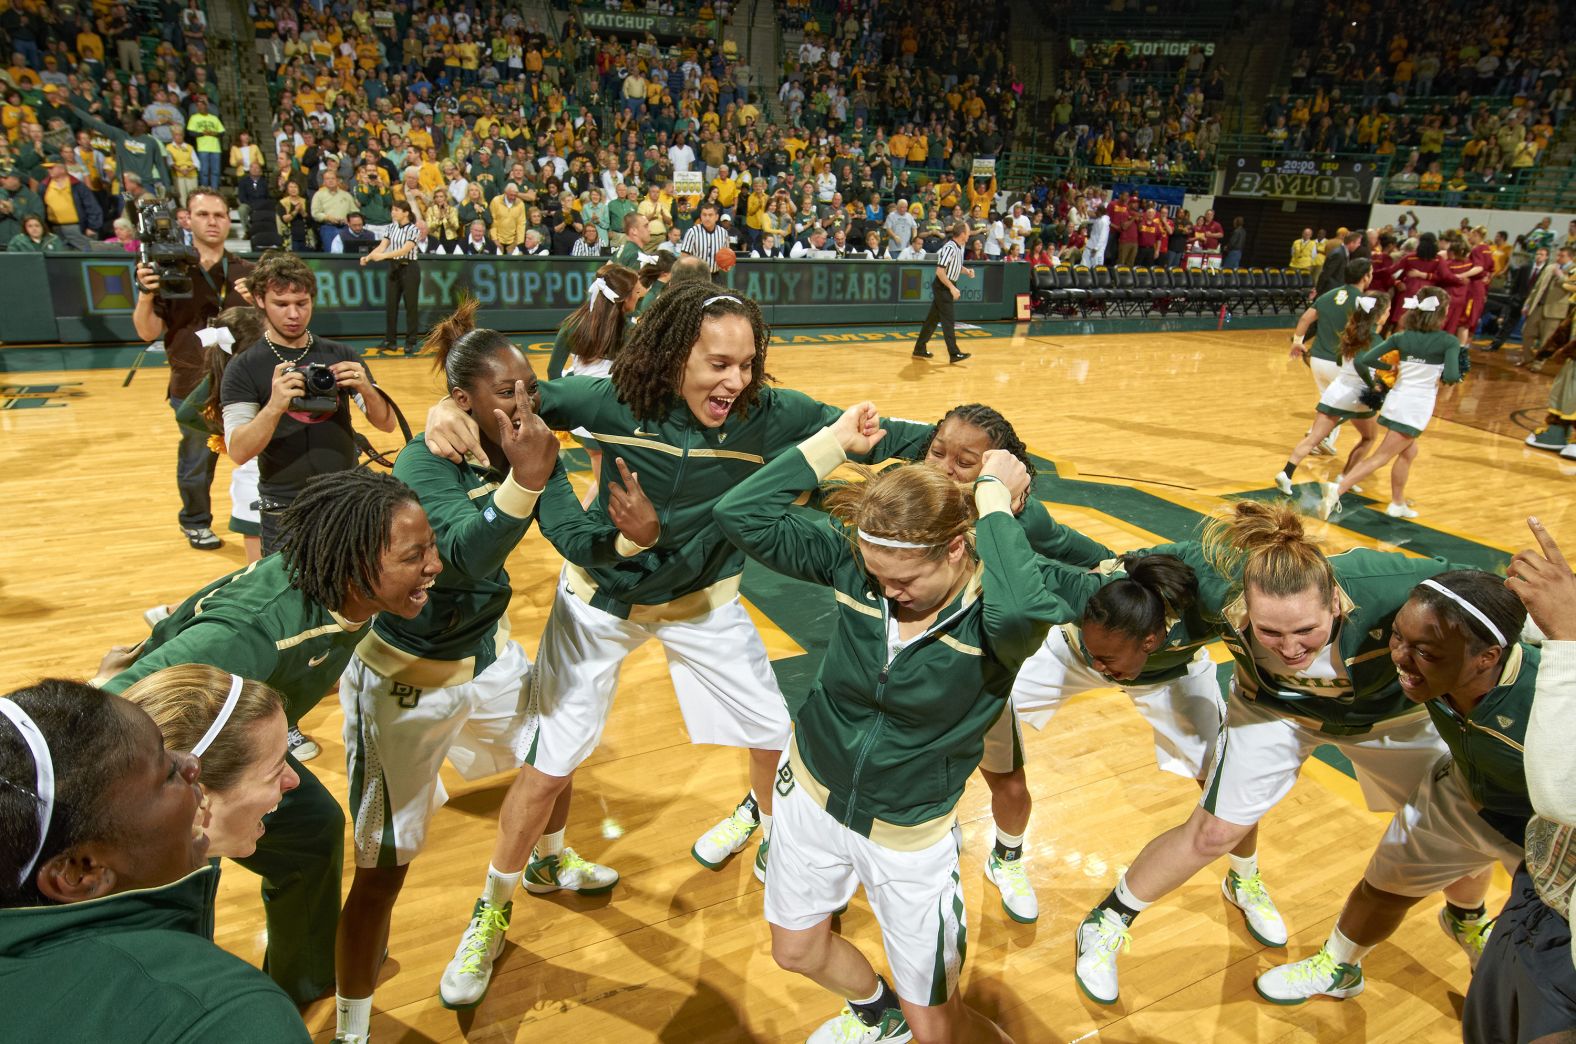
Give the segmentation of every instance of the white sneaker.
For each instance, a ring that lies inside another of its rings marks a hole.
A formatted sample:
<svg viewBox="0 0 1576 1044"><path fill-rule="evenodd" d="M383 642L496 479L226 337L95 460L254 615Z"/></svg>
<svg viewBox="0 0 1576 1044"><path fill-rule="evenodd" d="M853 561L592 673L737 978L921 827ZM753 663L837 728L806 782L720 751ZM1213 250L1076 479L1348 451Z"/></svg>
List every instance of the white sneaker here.
<svg viewBox="0 0 1576 1044"><path fill-rule="evenodd" d="M303 734L298 726L293 725L289 727L287 734L288 752L301 762L305 762L314 759L322 752L318 743Z"/></svg>
<svg viewBox="0 0 1576 1044"><path fill-rule="evenodd" d="M1565 459L1576 460L1576 441L1568 444L1560 451L1560 456Z"/></svg>
<svg viewBox="0 0 1576 1044"><path fill-rule="evenodd" d="M1335 434L1333 431L1317 444L1313 451L1317 455L1333 456L1337 452L1335 440Z"/></svg>
<svg viewBox="0 0 1576 1044"><path fill-rule="evenodd" d="M487 992L494 964L504 945L512 911L512 901L500 909L479 898L476 902L471 919L455 952L440 980L440 1000L445 1009L458 1010L473 1008L481 1002Z"/></svg>
<svg viewBox="0 0 1576 1044"><path fill-rule="evenodd" d="M1494 925L1494 919L1486 916L1474 921L1464 921L1454 916L1447 907L1441 907L1438 916L1438 922L1442 930L1456 942L1468 956L1471 969L1475 972Z"/></svg>
<svg viewBox="0 0 1576 1044"><path fill-rule="evenodd" d="M1406 504L1391 503L1386 508L1384 513L1388 516L1394 518L1401 518L1406 519L1418 517L1418 512Z"/></svg>
<svg viewBox="0 0 1576 1044"><path fill-rule="evenodd" d="M1230 869L1222 882L1222 890L1228 900L1243 912L1249 932L1257 941L1266 946L1283 947L1287 944L1288 934L1284 921L1269 894L1258 872L1243 878Z"/></svg>
<svg viewBox="0 0 1576 1044"><path fill-rule="evenodd" d="M160 604L143 611L142 616L150 631L160 622L169 617L172 612L170 605Z"/></svg>
<svg viewBox="0 0 1576 1044"><path fill-rule="evenodd" d="M1339 513L1341 509L1341 502L1336 493L1338 486L1333 483L1323 483L1323 493L1317 508L1318 517L1324 520L1328 520L1334 515Z"/></svg>
<svg viewBox="0 0 1576 1044"><path fill-rule="evenodd" d="M1275 473L1274 482L1279 491L1284 495L1288 496L1292 496L1294 492L1291 480L1283 471Z"/></svg>
<svg viewBox="0 0 1576 1044"><path fill-rule="evenodd" d="M620 878L618 872L609 867L586 860L566 846L560 854L541 857L534 853L521 880L527 891L533 894L545 894L560 890L574 891L584 895L597 895L611 891Z"/></svg>
<svg viewBox="0 0 1576 1044"><path fill-rule="evenodd" d="M692 847L692 855L701 865L716 871L734 854L738 852L745 846L760 824L741 807L706 832Z"/></svg>
<svg viewBox="0 0 1576 1044"><path fill-rule="evenodd" d="M1030 881L1025 863L1022 857L1010 860L1002 860L993 849L985 863L985 876L1000 892L1003 909L1015 921L1022 923L1033 923L1037 920L1039 911L1037 897Z"/></svg>
<svg viewBox="0 0 1576 1044"><path fill-rule="evenodd" d="M1258 976L1254 983L1255 989L1265 1000L1282 1005L1297 1005L1319 995L1345 999L1361 994L1365 984L1360 965L1338 964L1325 948L1321 948L1314 956L1297 962L1277 967Z"/></svg>
<svg viewBox="0 0 1576 1044"><path fill-rule="evenodd" d="M900 1010L888 1008L877 1026L866 1026L849 1007L845 1006L838 1016L824 1023L814 1031L808 1039L806 1044L896 1044L902 1044L912 1041L913 1036Z"/></svg>
<svg viewBox="0 0 1576 1044"><path fill-rule="evenodd" d="M370 1040L370 1035L357 1034L351 1033L337 1034L333 1039L331 1044L367 1044Z"/></svg>
<svg viewBox="0 0 1576 1044"><path fill-rule="evenodd" d="M1114 1004L1118 998L1117 960L1120 953L1130 949L1131 937L1126 923L1113 911L1096 907L1080 925L1075 936L1075 975L1078 985L1091 1000L1104 1005Z"/></svg>

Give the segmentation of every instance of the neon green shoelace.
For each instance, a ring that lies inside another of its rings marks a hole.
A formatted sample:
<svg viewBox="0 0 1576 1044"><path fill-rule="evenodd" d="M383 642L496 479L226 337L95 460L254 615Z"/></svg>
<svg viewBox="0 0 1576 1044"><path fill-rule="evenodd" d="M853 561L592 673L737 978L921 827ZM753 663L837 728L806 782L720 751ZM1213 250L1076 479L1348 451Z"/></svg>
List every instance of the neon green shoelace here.
<svg viewBox="0 0 1576 1044"><path fill-rule="evenodd" d="M721 840L725 841L730 848L736 848L744 842L757 825L754 821L744 820L733 814L718 827Z"/></svg>
<svg viewBox="0 0 1576 1044"><path fill-rule="evenodd" d="M495 937L507 931L508 924L502 912L489 904L485 904L475 918L476 926L466 946L466 955L460 970L468 975L478 973Z"/></svg>
<svg viewBox="0 0 1576 1044"><path fill-rule="evenodd" d="M1321 949L1317 954L1294 965L1287 975L1288 984L1297 984L1308 982L1318 985L1321 990L1333 986L1337 977L1336 963L1332 955L1325 949Z"/></svg>
<svg viewBox="0 0 1576 1044"><path fill-rule="evenodd" d="M1105 962L1113 962L1118 952L1129 952L1131 948L1131 935L1127 926L1119 917L1102 915L1098 921L1099 946Z"/></svg>
<svg viewBox="0 0 1576 1044"><path fill-rule="evenodd" d="M1246 877L1238 876L1236 885L1239 895L1251 905L1256 911L1267 915L1278 913L1268 895L1267 890L1259 873L1256 872Z"/></svg>
<svg viewBox="0 0 1576 1044"><path fill-rule="evenodd" d="M586 877L594 876L593 872L597 865L581 857L571 848L566 847L559 856L558 863L558 868L560 872L580 871Z"/></svg>
<svg viewBox="0 0 1576 1044"><path fill-rule="evenodd" d="M1451 916L1457 937L1476 954L1481 955L1485 947L1493 921L1484 917L1474 921L1465 921L1457 919Z"/></svg>
<svg viewBox="0 0 1576 1044"><path fill-rule="evenodd" d="M1031 894L1031 888L1026 868L1022 862L1017 860L1009 861L997 860L996 864L998 881L1004 880L1013 893L1020 896Z"/></svg>

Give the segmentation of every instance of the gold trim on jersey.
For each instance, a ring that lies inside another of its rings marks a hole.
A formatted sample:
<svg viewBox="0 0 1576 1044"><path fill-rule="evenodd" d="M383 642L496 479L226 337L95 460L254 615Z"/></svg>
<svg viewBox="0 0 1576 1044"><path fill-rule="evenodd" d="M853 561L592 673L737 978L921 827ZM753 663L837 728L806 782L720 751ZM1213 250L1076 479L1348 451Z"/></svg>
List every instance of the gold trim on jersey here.
<svg viewBox="0 0 1576 1044"><path fill-rule="evenodd" d="M960 653L971 656L982 657L984 653L980 648L966 644L947 634L939 634L938 641Z"/></svg>
<svg viewBox="0 0 1576 1044"><path fill-rule="evenodd" d="M368 668L384 678L422 689L445 688L473 681L476 675L476 658L472 656L457 660L428 659L393 646L374 630L369 631L354 652ZM501 618L493 638L494 657L500 655L510 637L509 619L506 615Z"/></svg>
<svg viewBox="0 0 1576 1044"><path fill-rule="evenodd" d="M883 615L880 609L874 606L862 603L851 595L841 590L834 590L834 596L836 601L859 613L881 619Z"/></svg>
<svg viewBox="0 0 1576 1044"><path fill-rule="evenodd" d="M665 603L653 604L629 604L628 620L632 623L645 624L691 620L706 614L736 599L739 594L741 576L737 574L718 581L707 587ZM569 593L594 608L593 597L599 589L593 577L584 569L572 563L566 563L565 572Z"/></svg>
<svg viewBox="0 0 1576 1044"><path fill-rule="evenodd" d="M468 491L467 495L469 499L474 500L480 499L498 489L500 484L496 482L489 482Z"/></svg>
<svg viewBox="0 0 1576 1044"><path fill-rule="evenodd" d="M910 826L895 824L873 818L867 838L883 847L897 851L920 851L934 844L950 832L957 820L955 809L928 821ZM804 793L825 811L830 795L830 791L819 782L805 765L798 751L796 737L791 737L788 749L789 763L793 770L794 779Z"/></svg>
<svg viewBox="0 0 1576 1044"><path fill-rule="evenodd" d="M683 456L685 451L676 446L650 438L638 438L591 431L589 436L596 441L602 443L648 448L675 456Z"/></svg>
<svg viewBox="0 0 1576 1044"><path fill-rule="evenodd" d="M765 458L760 455L736 451L706 448L689 450L689 455L693 457L706 458L734 459L752 463L765 465Z"/></svg>

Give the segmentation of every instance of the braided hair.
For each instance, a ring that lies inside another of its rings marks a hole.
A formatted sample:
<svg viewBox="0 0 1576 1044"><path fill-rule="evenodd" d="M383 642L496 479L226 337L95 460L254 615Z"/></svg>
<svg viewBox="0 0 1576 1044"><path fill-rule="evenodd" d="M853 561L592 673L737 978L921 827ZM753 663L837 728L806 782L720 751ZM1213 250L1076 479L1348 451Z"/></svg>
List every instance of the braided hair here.
<svg viewBox="0 0 1576 1044"><path fill-rule="evenodd" d="M371 598L378 578L382 553L389 545L394 516L405 503L420 505L417 496L406 484L391 476L362 467L313 477L282 515L280 554L292 586L321 606L338 612L353 589Z"/></svg>
<svg viewBox="0 0 1576 1044"><path fill-rule="evenodd" d="M610 375L620 401L628 405L638 420L655 421L669 414L680 394L685 367L706 319L737 314L748 320L752 329L755 352L749 381L736 400L735 409L740 417L746 416L771 378L765 370L770 331L755 301L707 281L671 284L645 314L614 361Z"/></svg>
<svg viewBox="0 0 1576 1044"><path fill-rule="evenodd" d="M1031 480L1037 474L1029 453L1012 425L1000 412L986 405L975 403L956 406L947 412L935 425L918 453L918 458L922 460L927 457L936 435L947 422L955 419L978 428L985 433L993 448L1007 451L1024 464Z"/></svg>

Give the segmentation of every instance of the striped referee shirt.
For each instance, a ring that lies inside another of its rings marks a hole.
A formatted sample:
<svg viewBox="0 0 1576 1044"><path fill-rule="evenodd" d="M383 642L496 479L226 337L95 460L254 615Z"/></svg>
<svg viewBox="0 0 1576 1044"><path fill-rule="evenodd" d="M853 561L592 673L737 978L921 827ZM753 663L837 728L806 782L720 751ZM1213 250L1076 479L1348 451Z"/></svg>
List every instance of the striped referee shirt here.
<svg viewBox="0 0 1576 1044"><path fill-rule="evenodd" d="M949 239L942 244L937 255L937 267L945 271L948 279L955 283L960 278L964 259L963 248L954 240Z"/></svg>
<svg viewBox="0 0 1576 1044"><path fill-rule="evenodd" d="M711 271L716 272L715 257L719 250L730 245L730 236L727 230L719 223L711 232L707 232L703 226L698 223L689 228L684 234L680 246L681 253L697 257L707 262Z"/></svg>
<svg viewBox="0 0 1576 1044"><path fill-rule="evenodd" d="M396 251L408 243L416 243L416 249L400 260L414 260L419 257L421 250L421 234L417 224L414 220L403 225L392 223L377 227L374 233L387 242L389 252Z"/></svg>

